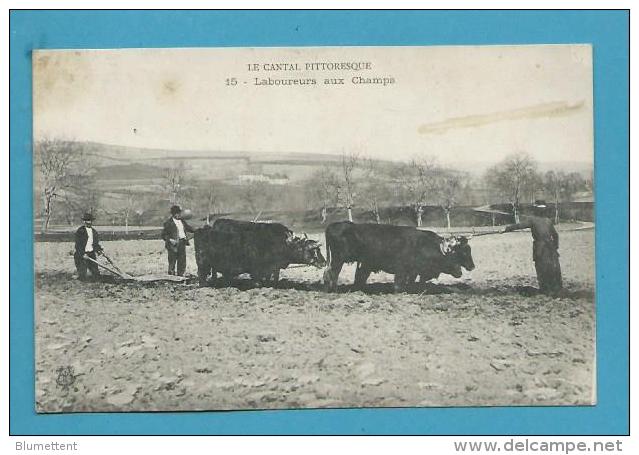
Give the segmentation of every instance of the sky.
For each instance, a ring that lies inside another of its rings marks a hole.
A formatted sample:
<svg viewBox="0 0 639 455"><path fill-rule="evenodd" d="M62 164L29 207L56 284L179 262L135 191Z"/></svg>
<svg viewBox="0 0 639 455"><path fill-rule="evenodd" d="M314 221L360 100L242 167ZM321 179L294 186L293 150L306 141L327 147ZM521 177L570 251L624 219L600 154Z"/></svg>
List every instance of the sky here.
<svg viewBox="0 0 639 455"><path fill-rule="evenodd" d="M512 153L526 152L540 162L571 161L593 163L592 48L588 45L519 46L276 48L160 49L36 51L33 57L34 139L46 137L157 149L261 153L286 152L340 154L354 152L379 159L404 160L426 155L437 157L442 162L495 162ZM364 69L306 70L306 63L356 62ZM267 86L268 80L315 79L316 85ZM388 84L353 84L352 77L394 79ZM344 78L344 85L324 85L326 79Z"/></svg>

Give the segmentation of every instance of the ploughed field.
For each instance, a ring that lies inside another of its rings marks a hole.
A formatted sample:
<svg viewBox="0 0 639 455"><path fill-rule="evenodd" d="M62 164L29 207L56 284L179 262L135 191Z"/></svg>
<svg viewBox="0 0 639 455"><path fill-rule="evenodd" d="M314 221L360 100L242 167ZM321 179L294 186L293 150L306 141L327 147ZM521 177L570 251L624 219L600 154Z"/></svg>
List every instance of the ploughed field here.
<svg viewBox="0 0 639 455"><path fill-rule="evenodd" d="M530 232L477 237L470 241L476 268L459 279L447 276L407 293L393 294L392 275L372 273L367 291L349 292L354 276L354 264L343 267L338 293L325 293L321 284L322 270L304 266L284 270L279 288L258 288L242 277L226 288L199 288L195 279L187 283L125 283L112 279L99 283L82 283L76 280L70 243L35 243L36 321L36 407L39 412L86 411L125 411L361 407L590 404L595 401L594 368L594 230L560 232L560 254L566 292L558 299L536 294L532 288L536 284ZM103 241L103 248L122 270L137 275L165 272L166 256L161 240ZM197 274L192 245L187 251L187 273ZM65 376L59 368L72 366L73 376Z"/></svg>

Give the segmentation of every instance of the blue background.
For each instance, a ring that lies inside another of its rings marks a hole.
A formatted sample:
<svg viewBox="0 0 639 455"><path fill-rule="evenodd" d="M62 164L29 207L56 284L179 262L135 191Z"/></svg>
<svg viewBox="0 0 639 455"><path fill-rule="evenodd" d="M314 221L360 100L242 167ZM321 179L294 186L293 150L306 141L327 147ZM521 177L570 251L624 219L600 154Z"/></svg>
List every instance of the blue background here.
<svg viewBox="0 0 639 455"><path fill-rule="evenodd" d="M629 184L628 13L624 11L416 11L305 12L299 11L205 12L144 11L12 11L10 18L10 133L10 248L10 357L10 434L472 434L627 434L629 430L629 292L628 233ZM592 43L594 48L596 187L598 405L592 407L381 409L108 414L36 415L34 409L34 352L32 216L32 157L31 50L38 48L199 47L204 46L282 46L524 44L542 43Z"/></svg>

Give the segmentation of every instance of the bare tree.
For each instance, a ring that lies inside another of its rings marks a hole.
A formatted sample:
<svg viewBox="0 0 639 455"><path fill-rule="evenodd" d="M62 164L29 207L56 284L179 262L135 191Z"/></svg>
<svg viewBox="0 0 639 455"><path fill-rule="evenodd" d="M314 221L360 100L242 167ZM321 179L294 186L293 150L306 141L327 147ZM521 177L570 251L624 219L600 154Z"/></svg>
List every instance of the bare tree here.
<svg viewBox="0 0 639 455"><path fill-rule="evenodd" d="M589 189L588 184L584 178L580 173L576 172L572 172L566 175L564 182L562 186L562 195L563 201L572 201L576 192L585 191Z"/></svg>
<svg viewBox="0 0 639 455"><path fill-rule="evenodd" d="M416 215L417 225L421 228L422 222L423 208L430 202L435 202L438 188L437 184L440 173L440 169L435 158L426 156L428 157L414 158L403 168L400 179L400 183Z"/></svg>
<svg viewBox="0 0 639 455"><path fill-rule="evenodd" d="M257 200L259 196L259 185L255 182L248 182L243 185L242 198L251 213L255 213L258 207Z"/></svg>
<svg viewBox="0 0 639 455"><path fill-rule="evenodd" d="M243 185L241 196L245 204L246 208L250 211L252 215L259 215L264 210L268 209L272 201L273 194L267 183L258 181L251 181Z"/></svg>
<svg viewBox="0 0 639 455"><path fill-rule="evenodd" d="M448 230L451 226L450 213L457 203L460 192L462 188L460 175L449 171L447 172L442 172L439 182L439 195L440 205L445 212Z"/></svg>
<svg viewBox="0 0 639 455"><path fill-rule="evenodd" d="M50 221L54 211L54 203L67 186L70 172L74 157L73 152L67 144L59 140L45 139L35 143L35 159L40 171L43 196L43 221L42 230L46 232L49 226Z"/></svg>
<svg viewBox="0 0 639 455"><path fill-rule="evenodd" d="M560 213L560 203L571 201L575 193L588 188L588 184L580 174L575 172L568 174L561 172L555 172L551 170L546 173L544 177L544 183L546 191L552 196L555 207L555 223L559 223Z"/></svg>
<svg viewBox="0 0 639 455"><path fill-rule="evenodd" d="M508 200L512 207L515 223L519 223L519 209L524 187L536 170L536 163L527 153L518 153L507 157L501 162L489 170L486 175L489 185L495 189L504 197Z"/></svg>
<svg viewBox="0 0 639 455"><path fill-rule="evenodd" d="M100 207L100 203L103 193L96 185L95 170L85 170L83 163L75 169L73 174L69 174L64 188L59 190L55 199L57 204L62 210L56 209L56 214L52 214L51 221L55 218L61 219L60 213L62 213L64 220L70 225L76 223L80 215L86 211L96 216Z"/></svg>
<svg viewBox="0 0 639 455"><path fill-rule="evenodd" d="M151 219L156 211L155 207L158 205L159 199L157 193L144 191L146 192L136 192L134 197L135 203L131 205L133 209L130 214L130 217L133 223L138 226L142 226L146 222ZM164 209L164 203L162 200L161 205Z"/></svg>
<svg viewBox="0 0 639 455"><path fill-rule="evenodd" d="M341 167L342 173L342 182L340 196L342 204L347 210L349 221L353 221L352 209L353 207L356 195L356 185L354 173L360 161L360 157L358 152L350 152L352 153L342 155Z"/></svg>
<svg viewBox="0 0 639 455"><path fill-rule="evenodd" d="M125 229L125 233L129 234L128 233L129 229L129 223L130 219L135 212L137 201L137 195L134 191L128 188L124 191L123 198L123 203L121 211L124 219Z"/></svg>
<svg viewBox="0 0 639 455"><path fill-rule="evenodd" d="M542 175L534 170L530 174L525 183L525 187L530 197L530 203L534 204L537 199L538 194L543 191L544 187L544 179Z"/></svg>
<svg viewBox="0 0 639 455"><path fill-rule="evenodd" d="M559 204L561 196L561 185L560 181L563 177L561 172L556 174L553 170L546 172L544 178L544 182L546 190L552 197L555 208L555 214L554 219L557 224L559 220Z"/></svg>
<svg viewBox="0 0 639 455"><path fill-rule="evenodd" d="M218 213L218 204L220 196L215 186L211 183L208 187L207 195L206 200L207 200L206 223L207 225L210 224L210 218L211 214L215 214Z"/></svg>
<svg viewBox="0 0 639 455"><path fill-rule="evenodd" d="M379 204L380 200L383 196L384 182L382 176L382 171L376 161L370 158L363 158L362 161L364 172L364 179L362 191L362 198L368 208L373 214L378 225L381 221Z"/></svg>
<svg viewBox="0 0 639 455"><path fill-rule="evenodd" d="M327 220L327 212L330 205L334 205L338 203L340 191L340 184L338 176L328 166L324 166L313 173L308 182L306 195L307 199L307 206L314 207L321 206L321 223L324 224Z"/></svg>
<svg viewBox="0 0 639 455"><path fill-rule="evenodd" d="M164 181L164 185L168 194L169 201L172 205L176 205L180 203L185 189L184 182L185 184L185 167L183 162L177 162L164 169L163 175Z"/></svg>
<svg viewBox="0 0 639 455"><path fill-rule="evenodd" d="M87 175L72 176L70 188L65 195L65 200L70 206L74 207L74 213L75 219L82 212L87 211L96 216L97 216L103 194L102 190L96 186L95 176L92 174Z"/></svg>
<svg viewBox="0 0 639 455"><path fill-rule="evenodd" d="M54 215L55 201L62 201L67 208L67 221L72 222L69 210L75 208L84 203L84 210L97 211L97 202L99 196L93 187L95 181L93 163L80 143L47 138L35 142L35 162L38 169L39 183L42 193L42 230L46 232ZM89 193L93 196L88 198Z"/></svg>

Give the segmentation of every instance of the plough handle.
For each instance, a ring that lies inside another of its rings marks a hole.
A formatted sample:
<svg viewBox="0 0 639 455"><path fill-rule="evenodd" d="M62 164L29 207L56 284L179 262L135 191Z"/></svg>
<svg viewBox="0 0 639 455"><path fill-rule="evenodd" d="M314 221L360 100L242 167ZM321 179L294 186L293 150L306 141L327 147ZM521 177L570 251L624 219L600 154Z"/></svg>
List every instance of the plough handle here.
<svg viewBox="0 0 639 455"><path fill-rule="evenodd" d="M84 256L83 259L86 260L90 261L94 263L100 267L118 276L123 279L131 279L131 277L124 274L120 271L119 272L108 267L88 256Z"/></svg>
<svg viewBox="0 0 639 455"><path fill-rule="evenodd" d="M113 268L119 272L120 274L124 275L124 273L120 268L115 265L113 261L109 258L103 250L102 253L101 253Z"/></svg>

